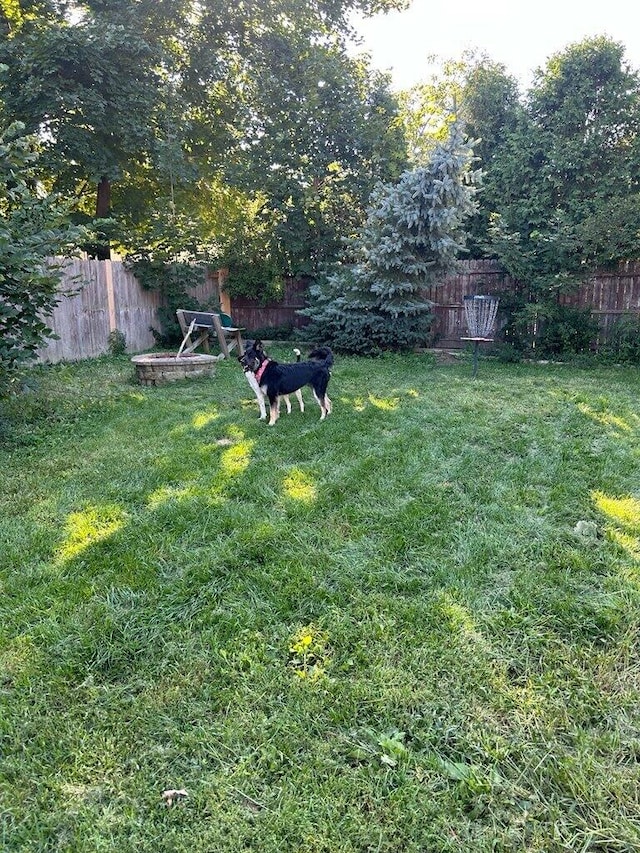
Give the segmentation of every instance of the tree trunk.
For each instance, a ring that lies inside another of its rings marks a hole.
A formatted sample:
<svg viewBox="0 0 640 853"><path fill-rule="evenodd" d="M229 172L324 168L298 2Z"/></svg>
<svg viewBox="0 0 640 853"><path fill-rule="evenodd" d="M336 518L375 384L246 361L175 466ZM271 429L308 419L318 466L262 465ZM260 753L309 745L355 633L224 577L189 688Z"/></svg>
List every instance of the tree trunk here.
<svg viewBox="0 0 640 853"><path fill-rule="evenodd" d="M96 218L108 218L110 214L111 202L111 187L109 179L105 176L103 176L97 186Z"/></svg>

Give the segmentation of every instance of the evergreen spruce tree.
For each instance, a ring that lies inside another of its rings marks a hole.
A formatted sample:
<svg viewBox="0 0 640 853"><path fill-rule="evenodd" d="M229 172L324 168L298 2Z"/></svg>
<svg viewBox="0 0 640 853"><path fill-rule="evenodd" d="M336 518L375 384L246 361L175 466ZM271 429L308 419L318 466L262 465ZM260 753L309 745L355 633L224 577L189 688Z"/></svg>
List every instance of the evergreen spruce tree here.
<svg viewBox="0 0 640 853"><path fill-rule="evenodd" d="M324 281L311 288L311 304L303 313L312 319L307 331L310 338L329 343L339 350L364 354L377 354L384 350L407 349L427 343L432 316L432 304L424 295L425 288L437 283L456 268L456 260L465 243L464 223L476 208L474 197L478 174L471 169L472 153L470 145L463 141L459 128L453 126L448 140L435 149L427 165L404 173L396 185L379 185L371 196L366 222L361 235L352 245L353 264L343 264Z"/></svg>

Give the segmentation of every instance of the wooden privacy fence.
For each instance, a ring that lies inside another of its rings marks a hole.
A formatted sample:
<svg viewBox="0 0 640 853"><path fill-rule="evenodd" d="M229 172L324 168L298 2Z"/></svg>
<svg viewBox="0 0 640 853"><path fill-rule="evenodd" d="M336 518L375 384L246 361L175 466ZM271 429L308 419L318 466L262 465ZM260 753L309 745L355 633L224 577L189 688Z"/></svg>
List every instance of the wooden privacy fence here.
<svg viewBox="0 0 640 853"><path fill-rule="evenodd" d="M156 291L145 290L131 272L125 268L121 261L73 260L62 261L64 271L61 288L63 297L51 315L46 318L47 325L57 334L58 339L49 339L37 354L37 361L55 363L99 356L109 352L109 334L117 329L125 336L127 352L139 352L152 348L156 343L150 328L159 326L158 311L162 303L161 295ZM189 293L203 303L217 295L217 277L211 277Z"/></svg>
<svg viewBox="0 0 640 853"><path fill-rule="evenodd" d="M460 339L467 334L464 311L464 297L468 295L482 294L499 296L501 292L513 286L514 282L506 274L496 261L489 260L463 261L460 273L446 278L441 284L425 289L425 296L435 303L434 310L435 319L432 328L433 338L437 346L445 348L462 348L466 344Z"/></svg>
<svg viewBox="0 0 640 853"><path fill-rule="evenodd" d="M425 290L425 295L436 303L433 331L438 346L449 348L458 348L464 345L461 339L466 333L464 310L464 299L466 295L483 294L499 296L502 292L514 288L515 283L501 268L496 260L473 260L462 263L460 273L444 280L442 284ZM608 340L613 326L620 317L626 314L640 314L640 262L624 262L612 271L600 271L587 279L574 292L561 296L561 303L580 308L589 308L598 321L599 329L598 339L593 343L600 345Z"/></svg>
<svg viewBox="0 0 640 853"><path fill-rule="evenodd" d="M289 326L301 329L309 320L296 312L307 304L306 295L308 280L287 278L285 281L283 297L280 301L271 301L264 303L244 297L231 297L229 311L235 323L251 331L256 329L275 328Z"/></svg>
<svg viewBox="0 0 640 853"><path fill-rule="evenodd" d="M500 296L502 292L514 288L515 284L495 260L470 260L461 263L459 273L446 278L438 285L425 289L425 296L434 302L433 340L437 346L445 348L461 348L466 344L460 339L467 334L464 310L464 297L468 295L483 294ZM640 314L640 262L626 262L612 272L602 271L589 278L574 292L561 298L562 303L579 307L589 307L599 322L600 332L595 343L602 344L607 340L613 325L623 314ZM249 329L290 325L301 328L307 320L296 312L306 304L305 297L306 283L291 280L287 285L283 301L263 304L244 298L231 298L229 311L235 322Z"/></svg>
<svg viewBox="0 0 640 853"><path fill-rule="evenodd" d="M153 347L156 342L149 327L157 327L161 296L157 291L146 291L120 261L73 260L65 262L62 292L72 294L63 298L47 322L59 337L39 350L38 361L55 362L93 357L109 352L109 333L116 329L124 334L128 352L140 352ZM465 345L461 338L465 336L464 297L470 294L497 295L515 285L494 260L463 261L459 273L426 290L425 295L435 302L434 338L437 346L456 349ZM254 329L274 328L289 325L298 328L305 325L307 319L296 312L306 304L306 281L287 280L282 301L262 303L244 298L229 298L224 292L224 270L210 273L203 285L189 292L201 303L219 300L223 310L231 314L235 325L245 327L250 335ZM626 262L611 272L600 272L586 280L575 292L561 298L563 302L578 307L589 307L599 322L598 344L605 343L616 321L624 314L640 314L640 262Z"/></svg>
<svg viewBox="0 0 640 853"><path fill-rule="evenodd" d="M620 263L615 271L602 271L582 284L577 292L562 297L562 303L578 307L589 306L592 314L598 319L599 328L598 345L609 341L614 324L624 315L640 315L640 261Z"/></svg>

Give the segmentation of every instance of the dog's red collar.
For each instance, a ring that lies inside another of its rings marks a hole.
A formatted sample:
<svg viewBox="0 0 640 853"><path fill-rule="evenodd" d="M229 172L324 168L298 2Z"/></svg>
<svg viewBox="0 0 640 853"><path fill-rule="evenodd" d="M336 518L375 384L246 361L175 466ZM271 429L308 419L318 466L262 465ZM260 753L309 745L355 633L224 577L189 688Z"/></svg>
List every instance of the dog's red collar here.
<svg viewBox="0 0 640 853"><path fill-rule="evenodd" d="M269 359L265 359L261 364L258 370L255 375L256 377L256 381L259 383L266 368L269 363Z"/></svg>

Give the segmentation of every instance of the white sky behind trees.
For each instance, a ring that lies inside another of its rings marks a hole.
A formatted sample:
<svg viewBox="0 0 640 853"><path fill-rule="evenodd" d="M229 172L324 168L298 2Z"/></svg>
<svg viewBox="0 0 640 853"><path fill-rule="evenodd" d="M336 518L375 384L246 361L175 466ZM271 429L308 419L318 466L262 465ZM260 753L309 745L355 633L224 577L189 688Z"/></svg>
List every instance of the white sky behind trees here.
<svg viewBox="0 0 640 853"><path fill-rule="evenodd" d="M640 70L640 3L636 0L539 0L530 3L516 0L413 0L409 10L376 16L367 20L353 19L364 42L356 50L371 53L373 68L391 71L394 88L403 89L427 80L441 65L443 60L460 59L464 50L474 49L505 65L507 72L517 79L523 92L531 84L534 70L544 67L550 56L587 37L605 35L625 45L625 60L634 70ZM435 55L435 64L429 60Z"/></svg>

